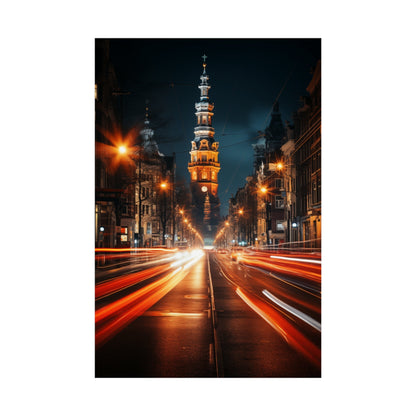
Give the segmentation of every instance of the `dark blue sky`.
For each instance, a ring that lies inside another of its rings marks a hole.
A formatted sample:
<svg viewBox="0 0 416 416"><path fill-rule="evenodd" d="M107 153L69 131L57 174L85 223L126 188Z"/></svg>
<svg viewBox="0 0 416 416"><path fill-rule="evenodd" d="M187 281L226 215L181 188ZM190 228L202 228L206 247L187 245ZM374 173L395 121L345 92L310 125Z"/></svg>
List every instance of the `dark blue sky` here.
<svg viewBox="0 0 416 416"><path fill-rule="evenodd" d="M167 155L176 154L178 179L189 183L188 163L190 146L196 121L194 104L199 101L199 78L202 72L202 54L207 54L207 72L210 77L210 101L214 103L213 125L216 139L219 143L219 158L221 165L219 176L219 195L221 203L221 216L228 213L228 201L238 188L244 186L246 177L253 173L252 146L259 130L264 130L268 125L273 104L280 93L279 102L283 121L291 121L292 113L300 107L300 96L307 94L306 88L311 78L311 70L321 57L321 39L115 39L110 42L110 54L122 90L130 92L123 100L124 126L127 129L143 122L146 98L150 100L151 120L160 151Z"/></svg>

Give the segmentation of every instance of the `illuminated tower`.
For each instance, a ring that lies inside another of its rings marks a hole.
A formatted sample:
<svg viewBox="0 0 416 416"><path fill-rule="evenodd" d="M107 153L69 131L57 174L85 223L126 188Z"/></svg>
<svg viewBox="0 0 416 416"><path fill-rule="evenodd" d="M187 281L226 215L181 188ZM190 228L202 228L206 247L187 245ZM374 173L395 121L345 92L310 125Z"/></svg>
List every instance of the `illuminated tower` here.
<svg viewBox="0 0 416 416"><path fill-rule="evenodd" d="M192 147L190 152L191 160L188 167L191 177L190 188L191 186L193 215L195 223L200 229L206 240L212 240L219 221L219 212L220 202L218 196L218 173L220 169L220 164L218 161L218 142L215 141L214 136L215 132L212 126L212 121L214 104L209 101L208 92L211 87L208 84L209 77L206 72L206 54L203 57L203 73L200 78L201 82L199 86L200 92L200 101L195 104L197 125L194 129L194 138L191 143ZM204 222L204 214L208 209L210 213L208 222L206 214Z"/></svg>

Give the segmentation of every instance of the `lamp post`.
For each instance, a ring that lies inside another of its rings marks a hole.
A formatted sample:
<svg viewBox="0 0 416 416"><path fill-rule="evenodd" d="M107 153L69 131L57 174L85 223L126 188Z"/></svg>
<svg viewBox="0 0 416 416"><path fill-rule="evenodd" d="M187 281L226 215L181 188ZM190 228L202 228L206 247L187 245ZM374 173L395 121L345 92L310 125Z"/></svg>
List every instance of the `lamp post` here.
<svg viewBox="0 0 416 416"><path fill-rule="evenodd" d="M269 216L270 216L269 208L268 195L269 191L267 187L263 184L260 184L259 191L260 196L262 200L264 206L263 217L265 221L266 246L269 242L269 224L270 220Z"/></svg>
<svg viewBox="0 0 416 416"><path fill-rule="evenodd" d="M242 220L244 213L244 211L241 207L238 211L238 231L237 242L239 246L242 239L243 232L242 229Z"/></svg>
<svg viewBox="0 0 416 416"><path fill-rule="evenodd" d="M134 162L135 168L135 177L134 181L137 186L137 201L135 197L135 207L137 207L138 220L136 224L138 229L138 246L143 248L143 233L142 218L143 202L151 197L150 192L148 194L144 194L145 188L142 187L143 178L142 169L142 156L143 154L141 146L137 145L133 147L126 147L125 145L121 145L118 147L118 151L121 156L128 156L130 160Z"/></svg>
<svg viewBox="0 0 416 416"><path fill-rule="evenodd" d="M133 195L130 195L131 189L131 185L136 185L137 181L136 170L137 166L136 164L138 160L140 165L141 160L137 146L128 147L128 146L124 144L120 144L116 149L116 150L121 158L126 158L130 168L132 161L134 165L134 173L129 172L127 180L125 181L125 185L128 190L129 194L128 199L133 201L133 220L132 227L128 227L129 229L132 228L131 233L133 237L135 247L136 245L136 239L135 241L134 236L135 218L134 220L136 203L135 198L135 190L133 187ZM129 203L129 208L131 207L130 202ZM129 209L128 213L132 211Z"/></svg>
<svg viewBox="0 0 416 416"><path fill-rule="evenodd" d="M166 235L165 237L167 221L168 216L167 211L166 192L168 187L166 181L164 181L160 184L161 194L161 202L160 219L162 227L162 245L164 246L166 242Z"/></svg>
<svg viewBox="0 0 416 416"><path fill-rule="evenodd" d="M289 163L285 162L286 163L278 162L276 165L277 170L279 170L283 175L284 184L283 188L284 204L286 216L287 231L286 240L290 243L292 242L293 238L292 234L296 234L297 236L299 224L296 217L296 212L293 213L294 215L292 219L292 209L291 209L294 197L296 200L296 190L293 189L294 183L294 178L292 175L292 170L294 165L289 161ZM295 237L295 242L297 239Z"/></svg>

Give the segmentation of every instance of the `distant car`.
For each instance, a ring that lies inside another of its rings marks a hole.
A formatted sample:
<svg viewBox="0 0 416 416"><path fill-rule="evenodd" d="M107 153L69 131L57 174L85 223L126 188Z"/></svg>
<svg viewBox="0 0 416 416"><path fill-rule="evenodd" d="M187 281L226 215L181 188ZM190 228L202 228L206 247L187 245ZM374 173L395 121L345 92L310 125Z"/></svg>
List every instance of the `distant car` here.
<svg viewBox="0 0 416 416"><path fill-rule="evenodd" d="M218 248L217 253L222 254L227 254L227 250L225 249L219 249Z"/></svg>
<svg viewBox="0 0 416 416"><path fill-rule="evenodd" d="M239 247L233 247L231 251L231 260L234 261L238 261L238 260L241 255L243 251L243 248Z"/></svg>

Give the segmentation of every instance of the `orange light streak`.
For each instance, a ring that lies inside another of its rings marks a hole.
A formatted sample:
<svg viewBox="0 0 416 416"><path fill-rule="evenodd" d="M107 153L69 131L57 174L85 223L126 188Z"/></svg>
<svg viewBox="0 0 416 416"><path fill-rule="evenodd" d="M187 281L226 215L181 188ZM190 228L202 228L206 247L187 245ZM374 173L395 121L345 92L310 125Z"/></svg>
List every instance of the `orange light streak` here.
<svg viewBox="0 0 416 416"><path fill-rule="evenodd" d="M136 318L142 314L171 290L187 275L186 269L200 259L205 254L202 252L196 252L197 256L192 259L188 258L180 262L189 262L185 265L174 270L165 276L130 294L101 308L95 312L96 333L95 337L96 341L96 346L99 346L112 337ZM167 267L171 268L172 264Z"/></svg>
<svg viewBox="0 0 416 416"><path fill-rule="evenodd" d="M275 309L267 303L256 297L243 292L241 288L237 288L236 292L245 303L249 306L257 313L285 339L287 343L304 356L314 365L319 368L321 364L321 350L308 339Z"/></svg>
<svg viewBox="0 0 416 416"><path fill-rule="evenodd" d="M100 298L116 292L140 282L155 276L169 270L171 265L167 264L144 270L134 273L103 282L97 285L95 289L95 299Z"/></svg>
<svg viewBox="0 0 416 416"><path fill-rule="evenodd" d="M251 256L240 256L240 262L246 264L259 267L266 270L284 273L295 276L299 276L310 279L315 282L321 282L321 266L316 264L306 264L302 262L291 261L287 261L279 259L271 259L263 260L263 259Z"/></svg>
<svg viewBox="0 0 416 416"><path fill-rule="evenodd" d="M172 289L185 277L181 267L173 271L163 278L121 299L103 307L95 312L96 331L95 338L97 346L101 345L116 334L133 320L142 314ZM99 329L97 329L98 324L101 324ZM108 320L105 322L101 321Z"/></svg>
<svg viewBox="0 0 416 416"><path fill-rule="evenodd" d="M134 252L141 253L139 252L149 253L168 252L166 253L172 252L170 253L175 252L179 250L176 248L172 249L160 248L151 248L153 249L145 248L95 248L95 252L97 253L104 252Z"/></svg>

